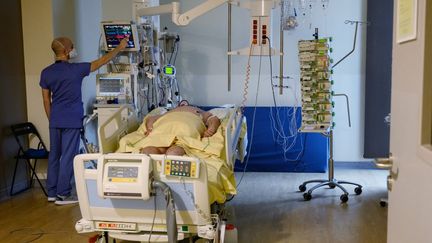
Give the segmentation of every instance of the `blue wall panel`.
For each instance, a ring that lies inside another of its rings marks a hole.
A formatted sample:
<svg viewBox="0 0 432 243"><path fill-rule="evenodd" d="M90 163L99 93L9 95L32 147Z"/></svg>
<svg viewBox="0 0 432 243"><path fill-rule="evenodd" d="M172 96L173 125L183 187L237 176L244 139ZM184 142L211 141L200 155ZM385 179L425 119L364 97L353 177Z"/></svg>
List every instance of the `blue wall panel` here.
<svg viewBox="0 0 432 243"><path fill-rule="evenodd" d="M254 107L246 107L245 114L247 118L249 145L252 145L246 171L265 172L325 172L327 167L328 149L328 139L321 134L309 133L300 133L297 138L293 147L284 156L283 147L276 142L272 130L272 123L270 117L270 107L258 107L256 110L254 130L252 133L252 126ZM282 120L282 113L286 116L287 112L292 112L293 107L282 107L279 112ZM301 115L301 111L299 107L296 114L297 122L297 128L300 127ZM236 171L243 171L246 163L241 164L237 162L235 167ZM286 122L283 124L285 131L288 131L290 123ZM289 142L294 141L291 138Z"/></svg>

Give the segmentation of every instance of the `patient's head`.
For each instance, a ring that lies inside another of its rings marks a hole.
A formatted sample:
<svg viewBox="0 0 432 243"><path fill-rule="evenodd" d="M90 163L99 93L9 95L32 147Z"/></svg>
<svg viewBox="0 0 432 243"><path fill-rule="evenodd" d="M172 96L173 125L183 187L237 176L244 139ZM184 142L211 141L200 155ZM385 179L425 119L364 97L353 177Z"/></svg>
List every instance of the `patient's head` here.
<svg viewBox="0 0 432 243"><path fill-rule="evenodd" d="M174 108L172 111L177 111L190 112L198 114L205 112L205 111L197 107L190 105L190 104L187 100L183 100L179 103L178 107Z"/></svg>
<svg viewBox="0 0 432 243"><path fill-rule="evenodd" d="M178 106L190 106L190 103L186 100L182 100L179 104Z"/></svg>

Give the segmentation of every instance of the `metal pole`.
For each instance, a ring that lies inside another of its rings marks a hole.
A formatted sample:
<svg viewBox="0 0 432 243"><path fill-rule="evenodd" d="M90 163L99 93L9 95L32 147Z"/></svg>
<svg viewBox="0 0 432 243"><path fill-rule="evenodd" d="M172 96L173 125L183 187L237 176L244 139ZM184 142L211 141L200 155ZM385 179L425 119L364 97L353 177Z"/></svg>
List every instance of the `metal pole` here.
<svg viewBox="0 0 432 243"><path fill-rule="evenodd" d="M346 101L347 110L348 118L348 123L350 128L351 126L351 120L350 111L349 98L346 94L340 93L342 94L335 94L332 96L341 96L345 97Z"/></svg>
<svg viewBox="0 0 432 243"><path fill-rule="evenodd" d="M232 48L232 42L231 44L232 34L232 6L229 2L228 5L228 53L231 52ZM230 54L228 54L228 91L231 91L231 74L232 58Z"/></svg>
<svg viewBox="0 0 432 243"><path fill-rule="evenodd" d="M166 221L167 229L168 241L169 243L173 243L177 242L178 234L176 218L176 212L175 207L174 200L171 189L170 188L167 184L161 181L154 180L152 183L152 187L160 189L163 193L165 197L166 203Z"/></svg>
<svg viewBox="0 0 432 243"><path fill-rule="evenodd" d="M330 154L328 162L328 171L329 181L333 181L334 179L334 168L333 151L333 131L331 128L329 138L329 149Z"/></svg>
<svg viewBox="0 0 432 243"><path fill-rule="evenodd" d="M356 41L357 37L358 27L359 22L355 22L355 31L354 35L353 46L352 50L348 53L336 63L331 67L334 68L340 63L354 52L356 47Z"/></svg>
<svg viewBox="0 0 432 243"><path fill-rule="evenodd" d="M280 62L279 79L279 94L282 95L283 93L283 85L284 87L283 78L284 73L283 70L283 65L284 61L283 59L283 55L280 55ZM284 35L283 28L282 24L280 24L280 52L284 53Z"/></svg>

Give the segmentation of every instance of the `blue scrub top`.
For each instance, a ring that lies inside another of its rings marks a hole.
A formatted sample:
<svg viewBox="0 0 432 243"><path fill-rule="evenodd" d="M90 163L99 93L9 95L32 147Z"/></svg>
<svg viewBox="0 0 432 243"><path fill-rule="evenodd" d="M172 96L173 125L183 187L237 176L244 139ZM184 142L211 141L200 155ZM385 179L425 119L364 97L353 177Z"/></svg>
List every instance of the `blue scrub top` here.
<svg viewBox="0 0 432 243"><path fill-rule="evenodd" d="M41 74L40 86L44 89L50 90L52 95L52 101L49 128L82 128L82 119L84 114L81 89L83 78L89 75L91 64L89 63L71 63L64 61L57 61L57 62L45 68Z"/></svg>

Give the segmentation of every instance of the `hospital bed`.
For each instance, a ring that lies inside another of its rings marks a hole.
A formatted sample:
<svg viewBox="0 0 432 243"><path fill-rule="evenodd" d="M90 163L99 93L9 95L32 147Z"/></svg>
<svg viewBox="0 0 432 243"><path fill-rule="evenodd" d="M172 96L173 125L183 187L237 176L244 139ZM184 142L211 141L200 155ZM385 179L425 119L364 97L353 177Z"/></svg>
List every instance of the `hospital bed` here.
<svg viewBox="0 0 432 243"><path fill-rule="evenodd" d="M137 129L139 125L135 114L130 106L124 106L115 113L103 124L98 129L100 154L83 154L76 157L74 163L75 176L77 191L82 218L76 224L76 229L79 233L98 232L108 232L111 238L134 241L157 242L173 242L187 238L199 237L214 242L224 242L225 226L223 219L221 206L229 195L221 199L220 194L235 194L235 180L233 185L234 191L224 189L226 177L234 178L233 170L236 159L241 159L245 154L243 150L247 144L245 120L239 107L223 108L227 116L221 118L222 124L220 128L224 135L223 165L216 170L217 175L210 176L214 171L214 163L209 163L197 157L137 154L131 153L114 153L118 148L120 139ZM92 169L87 163L97 161L98 169ZM216 189L219 196L212 195ZM232 174L227 176L227 170Z"/></svg>

